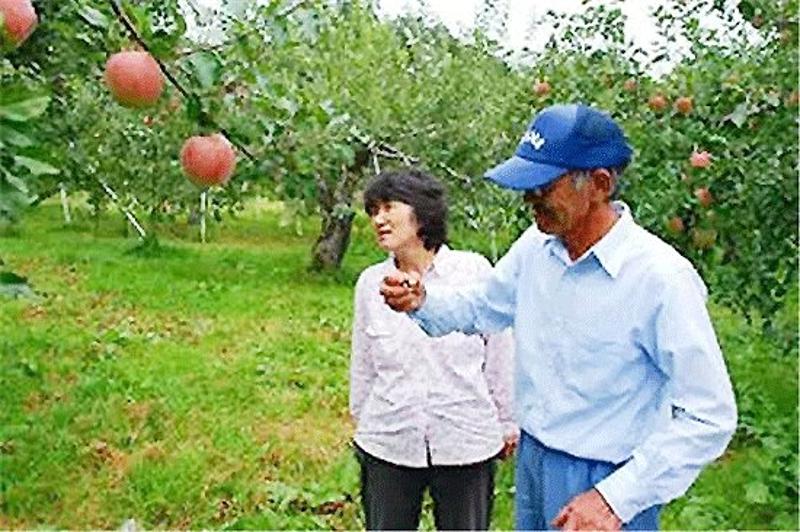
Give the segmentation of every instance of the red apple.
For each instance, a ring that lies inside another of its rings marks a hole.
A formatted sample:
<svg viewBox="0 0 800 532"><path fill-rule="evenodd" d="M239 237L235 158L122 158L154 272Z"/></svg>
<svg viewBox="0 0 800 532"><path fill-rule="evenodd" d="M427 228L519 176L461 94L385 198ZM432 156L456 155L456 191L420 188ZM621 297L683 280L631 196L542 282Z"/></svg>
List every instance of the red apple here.
<svg viewBox="0 0 800 532"><path fill-rule="evenodd" d="M650 97L648 101L648 105L652 111L657 112L661 112L665 110L668 106L668 102L666 98L663 94L659 93Z"/></svg>
<svg viewBox="0 0 800 532"><path fill-rule="evenodd" d="M690 165L695 168L708 168L711 164L711 160L712 156L708 151L704 151L700 152L694 151L690 157Z"/></svg>
<svg viewBox="0 0 800 532"><path fill-rule="evenodd" d="M536 95L542 97L547 95L551 90L550 84L546 81L538 80L533 86L533 90Z"/></svg>
<svg viewBox="0 0 800 532"><path fill-rule="evenodd" d="M142 51L124 51L112 55L106 63L105 80L115 100L123 106L138 108L145 107L152 105L159 99L164 87L164 79L158 63L149 53Z"/></svg>
<svg viewBox="0 0 800 532"><path fill-rule="evenodd" d="M684 96L677 99L675 103L675 107L678 112L684 115L688 115L692 111L693 107L693 98Z"/></svg>
<svg viewBox="0 0 800 532"><path fill-rule="evenodd" d="M636 91L638 87L638 83L636 79L634 78L629 78L624 82L623 87L627 92L634 92Z"/></svg>
<svg viewBox="0 0 800 532"><path fill-rule="evenodd" d="M37 14L30 0L0 0L0 18L2 18L2 27L0 27L0 42L11 48L17 47L26 40L35 29L38 23L38 19Z"/></svg>
<svg viewBox="0 0 800 532"><path fill-rule="evenodd" d="M181 151L180 156L183 169L188 178L197 185L203 187L226 184L236 167L236 155L233 147L227 139L221 134L215 134L210 136L193 136L186 140Z"/></svg>
<svg viewBox="0 0 800 532"><path fill-rule="evenodd" d="M701 206L708 208L713 204L714 200L713 196L710 191L707 187L702 187L695 189L694 194L696 199L697 199Z"/></svg>
<svg viewBox="0 0 800 532"><path fill-rule="evenodd" d="M667 228L671 233L676 234L683 233L685 229L684 221L678 216L672 216L667 222Z"/></svg>

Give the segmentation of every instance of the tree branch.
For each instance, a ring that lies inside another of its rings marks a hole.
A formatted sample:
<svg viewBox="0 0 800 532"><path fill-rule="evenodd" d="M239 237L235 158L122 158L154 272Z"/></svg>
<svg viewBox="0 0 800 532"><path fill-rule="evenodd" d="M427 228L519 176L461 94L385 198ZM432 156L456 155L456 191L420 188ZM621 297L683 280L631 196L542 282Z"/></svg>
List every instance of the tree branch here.
<svg viewBox="0 0 800 532"><path fill-rule="evenodd" d="M370 153L378 156L390 159L401 159L408 166L419 163L419 159L406 154L394 146L383 141L377 141L361 131L356 125L350 128L350 133L353 138L365 146Z"/></svg>
<svg viewBox="0 0 800 532"><path fill-rule="evenodd" d="M195 96L185 89L181 84L166 67L164 63L152 53L149 46L140 35L119 4L118 0L110 0L111 7L117 18L131 36L142 48L153 56L163 74L169 81L181 94L184 98L189 99ZM243 144L233 137L227 129L221 126L214 120L210 117L206 115L207 120L209 124L218 130L249 159L252 161L256 160L254 156Z"/></svg>

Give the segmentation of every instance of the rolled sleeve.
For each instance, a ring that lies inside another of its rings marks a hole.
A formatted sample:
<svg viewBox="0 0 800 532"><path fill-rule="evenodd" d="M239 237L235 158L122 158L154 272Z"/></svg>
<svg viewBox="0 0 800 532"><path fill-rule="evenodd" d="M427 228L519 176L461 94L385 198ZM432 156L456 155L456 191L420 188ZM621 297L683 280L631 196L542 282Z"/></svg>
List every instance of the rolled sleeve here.
<svg viewBox="0 0 800 532"><path fill-rule="evenodd" d="M539 232L531 231L514 243L509 251L481 281L468 286L455 289L447 287L426 287L426 296L422 306L408 315L430 336L441 336L457 330L467 334L484 333L488 334L500 332L513 324L516 308L516 289L521 265L530 248L533 239L538 238Z"/></svg>

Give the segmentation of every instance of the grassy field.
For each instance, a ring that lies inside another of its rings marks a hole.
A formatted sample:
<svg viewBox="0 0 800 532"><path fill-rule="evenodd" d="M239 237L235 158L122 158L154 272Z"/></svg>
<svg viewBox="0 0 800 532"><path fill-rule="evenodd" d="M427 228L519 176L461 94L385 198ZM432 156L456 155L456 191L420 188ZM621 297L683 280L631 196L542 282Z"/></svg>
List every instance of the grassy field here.
<svg viewBox="0 0 800 532"><path fill-rule="evenodd" d="M357 468L348 446L352 430L347 413L347 374L352 287L360 269L382 257L360 218L342 271L334 275L312 275L305 270L315 230L315 220L303 221L304 237L281 223L277 208L248 211L243 218L212 227L210 244L192 243L197 228L178 225L161 229L161 248L138 248L117 215L108 215L98 222L80 213L72 227L63 227L57 205L46 205L32 212L20 227L0 233L0 254L7 268L25 276L43 297L39 301L0 299L0 528L118 528L129 518L145 528L360 528ZM797 345L790 351L724 308L711 308L736 386L742 423L730 451L704 473L688 495L665 509L664 528L797 528ZM512 527L513 463L500 467L494 527Z"/></svg>

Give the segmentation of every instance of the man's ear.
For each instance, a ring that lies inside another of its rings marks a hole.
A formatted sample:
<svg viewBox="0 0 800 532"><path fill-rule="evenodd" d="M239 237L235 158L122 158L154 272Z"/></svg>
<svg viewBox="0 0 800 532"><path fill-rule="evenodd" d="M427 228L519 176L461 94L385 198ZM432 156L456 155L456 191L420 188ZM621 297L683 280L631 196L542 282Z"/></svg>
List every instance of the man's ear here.
<svg viewBox="0 0 800 532"><path fill-rule="evenodd" d="M611 196L614 190L614 179L611 171L605 168L599 168L591 171L592 182L593 182L595 188L604 201L607 201Z"/></svg>

